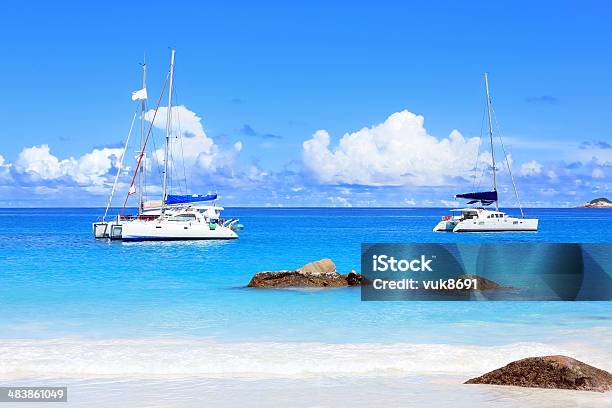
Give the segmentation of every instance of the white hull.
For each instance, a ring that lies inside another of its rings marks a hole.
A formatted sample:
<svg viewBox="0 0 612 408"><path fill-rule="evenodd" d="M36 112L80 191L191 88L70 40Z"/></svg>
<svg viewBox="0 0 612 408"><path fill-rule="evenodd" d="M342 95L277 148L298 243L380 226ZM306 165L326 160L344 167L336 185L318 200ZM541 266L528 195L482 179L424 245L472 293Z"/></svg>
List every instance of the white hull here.
<svg viewBox="0 0 612 408"><path fill-rule="evenodd" d="M101 222L97 222L92 224L93 231L95 239L101 239L105 238L114 239L122 239L122 223L116 221L110 222L103 221Z"/></svg>
<svg viewBox="0 0 612 408"><path fill-rule="evenodd" d="M442 220L434 227L433 232L444 232L442 231L452 232L457 223L453 221L450 221Z"/></svg>
<svg viewBox="0 0 612 408"><path fill-rule="evenodd" d="M465 209L453 210L453 212L460 212L461 215L449 216L442 217L438 224L433 229L434 232L495 232L518 231L538 231L538 219L523 218L519 218L508 216L505 212L488 210L481 208L463 208Z"/></svg>
<svg viewBox="0 0 612 408"><path fill-rule="evenodd" d="M525 219L519 218L507 217L502 219L469 220L462 221L456 224L452 231L455 232L494 232L517 231L538 231L538 219Z"/></svg>
<svg viewBox="0 0 612 408"><path fill-rule="evenodd" d="M230 228L215 224L211 229L210 223L194 222L180 222L163 220L145 221L136 220L138 221L124 222L122 226L122 240L127 241L158 240L215 240L234 239L238 238L237 234Z"/></svg>

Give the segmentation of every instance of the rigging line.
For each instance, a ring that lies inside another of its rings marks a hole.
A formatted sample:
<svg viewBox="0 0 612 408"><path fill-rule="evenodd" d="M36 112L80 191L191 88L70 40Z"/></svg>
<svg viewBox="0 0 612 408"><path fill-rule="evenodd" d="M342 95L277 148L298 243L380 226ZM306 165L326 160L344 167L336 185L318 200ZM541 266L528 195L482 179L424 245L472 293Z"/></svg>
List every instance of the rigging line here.
<svg viewBox="0 0 612 408"><path fill-rule="evenodd" d="M139 170L146 146L149 139L160 104L168 81L169 73L168 74L163 87L155 109L154 114L152 119L141 151L139 155L139 158L131 181L130 188L134 185L135 178ZM130 195L128 190L123 205L120 215L120 218L123 214Z"/></svg>
<svg viewBox="0 0 612 408"><path fill-rule="evenodd" d="M162 171L159 161L154 157L152 158L156 159L154 161L156 165L157 170L157 174L160 178L161 181ZM151 138L153 145L153 153L158 150L156 144L155 140L155 136L154 134L152 138Z"/></svg>
<svg viewBox="0 0 612 408"><path fill-rule="evenodd" d="M118 181L123 165L123 161L125 157L128 148L130 136L131 136L136 117L138 111L138 107L134 113L124 147L123 152L119 161L119 163L109 198L102 220L104 222L111 204Z"/></svg>
<svg viewBox="0 0 612 408"><path fill-rule="evenodd" d="M173 182L172 174L176 174L176 170L174 158L173 151L174 150L170 149L169 154L170 165L168 177L170 187L170 191L173 192L174 185Z"/></svg>
<svg viewBox="0 0 612 408"><path fill-rule="evenodd" d="M149 163L149 160L145 158L142 158L146 161L143 164L143 170L142 174L143 180L143 195L144 199L148 199L148 188L147 167L147 163ZM148 109L147 100L145 100L145 111L149 111L146 109ZM145 119L146 121L146 117L145 115Z"/></svg>
<svg viewBox="0 0 612 408"><path fill-rule="evenodd" d="M473 176L473 191L479 191L480 187L485 171L485 166L483 166L479 178L478 175L479 166L478 168L480 154L482 145L482 138L484 127L486 115L486 99L482 109L481 125L479 137L479 141ZM480 81L480 86L479 95L483 95L483 89L484 81Z"/></svg>
<svg viewBox="0 0 612 408"><path fill-rule="evenodd" d="M181 126L180 118L180 114L178 112L177 115L177 120L179 133L179 138L181 153L182 162L183 170L183 178L185 190L185 194L188 194L187 184L186 171L183 143L183 134ZM177 89L175 84L174 88L175 100L178 100L178 94ZM178 101L177 104L178 106Z"/></svg>
<svg viewBox="0 0 612 408"><path fill-rule="evenodd" d="M140 170L140 176L142 181L141 186L142 191L140 192L141 196L141 200L139 204L141 206L142 206L146 197L146 158L145 160L145 164L143 164L143 166ZM146 117L145 113L147 112L147 100L145 99L142 103L143 110L141 114L146 122ZM143 209L139 209L140 212ZM141 137L142 139L142 134Z"/></svg>
<svg viewBox="0 0 612 408"><path fill-rule="evenodd" d="M501 126L498 123L496 114L494 109L492 109L494 119L496 125L498 129L498 136L502 149L505 159L506 164L511 180L516 199L523 219L525 217L519 195L514 178L512 173L511 168L506 151L504 143L503 143Z"/></svg>
<svg viewBox="0 0 612 408"><path fill-rule="evenodd" d="M482 115L480 132L477 150L476 161L473 176L473 191L477 191L476 188L479 158L480 154L480 150L482 145L482 137L484 126L486 112L486 108L483 108L483 112ZM484 168L478 181L478 188L480 185L480 183L484 174Z"/></svg>

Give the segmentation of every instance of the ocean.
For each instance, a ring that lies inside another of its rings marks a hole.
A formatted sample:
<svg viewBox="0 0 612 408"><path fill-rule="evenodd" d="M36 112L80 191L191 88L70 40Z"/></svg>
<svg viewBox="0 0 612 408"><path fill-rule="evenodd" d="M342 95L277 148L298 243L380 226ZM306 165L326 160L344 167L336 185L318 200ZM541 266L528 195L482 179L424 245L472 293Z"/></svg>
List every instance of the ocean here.
<svg viewBox="0 0 612 408"><path fill-rule="evenodd" d="M606 394L528 390L503 387L461 385L463 381L522 357L563 353L612 372L612 302L360 302L360 288L260 290L245 287L255 272L267 270L291 269L321 258L332 258L341 274L359 268L361 242L612 242L612 236L604 226L612 224L612 209L526 209L527 215L540 218L539 232L457 234L430 231L447 209L401 208L228 208L223 215L237 217L245 227L237 241L111 242L92 239L91 224L101 215L102 209L55 208L51 209L0 209L0 385L27 384L69 384L69 404L98 404L102 406L150 406L269 405L290 397L292 406L336 406L357 389L364 393L364 405L406 403L410 398L414 406L462 406L532 406L576 406L604 406L612 402Z"/></svg>

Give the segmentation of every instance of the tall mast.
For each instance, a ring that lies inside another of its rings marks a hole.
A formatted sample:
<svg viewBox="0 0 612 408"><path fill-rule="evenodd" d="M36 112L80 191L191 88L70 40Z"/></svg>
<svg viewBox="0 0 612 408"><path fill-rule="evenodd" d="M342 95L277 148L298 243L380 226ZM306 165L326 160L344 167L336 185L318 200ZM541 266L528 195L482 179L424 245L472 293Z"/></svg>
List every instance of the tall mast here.
<svg viewBox="0 0 612 408"><path fill-rule="evenodd" d="M172 125L172 105L173 83L174 63L175 53L175 49L172 49L171 54L170 74L169 91L167 114L166 139L165 147L164 160L163 182L162 199L161 210L163 214L166 206L167 190L168 168L168 159L169 155L170 141Z"/></svg>
<svg viewBox="0 0 612 408"><path fill-rule="evenodd" d="M493 188L495 192L497 192L496 175L496 170L494 149L493 140L493 128L491 110L491 101L489 91L488 78L488 74L486 71L484 74L486 93L486 103L487 109L490 141L491 153L492 164L493 178ZM499 210L499 203L496 199L496 209Z"/></svg>
<svg viewBox="0 0 612 408"><path fill-rule="evenodd" d="M140 149L141 153L144 144L145 136L145 119L146 103L146 99L141 99L141 128ZM142 213L143 207L143 183L144 171L143 173L144 166L140 166L139 171L139 185L138 214ZM142 89L146 89L146 56L143 62L142 67L143 71L142 78Z"/></svg>

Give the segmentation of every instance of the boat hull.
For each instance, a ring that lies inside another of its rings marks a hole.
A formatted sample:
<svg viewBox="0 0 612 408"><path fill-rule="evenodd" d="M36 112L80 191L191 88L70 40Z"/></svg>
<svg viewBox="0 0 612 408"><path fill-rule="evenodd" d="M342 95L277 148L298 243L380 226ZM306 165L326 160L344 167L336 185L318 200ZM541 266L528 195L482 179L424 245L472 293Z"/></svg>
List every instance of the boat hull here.
<svg viewBox="0 0 612 408"><path fill-rule="evenodd" d="M452 221L442 220L434 227L433 232L452 232L457 224L457 222L456 221Z"/></svg>
<svg viewBox="0 0 612 408"><path fill-rule="evenodd" d="M538 219L524 219L507 217L503 219L484 219L465 220L460 222L453 228L453 232L502 232L519 231L526 232L538 230Z"/></svg>
<svg viewBox="0 0 612 408"><path fill-rule="evenodd" d="M226 240L237 239L238 235L231 229L220 225L216 225L212 229L208 223L159 222L157 221L135 221L131 222L124 222L122 226L122 241L153 241L176 240Z"/></svg>
<svg viewBox="0 0 612 408"><path fill-rule="evenodd" d="M106 239L117 240L121 239L122 233L122 224L119 222L108 222L105 221L101 222L97 222L92 224L93 233L95 239Z"/></svg>

